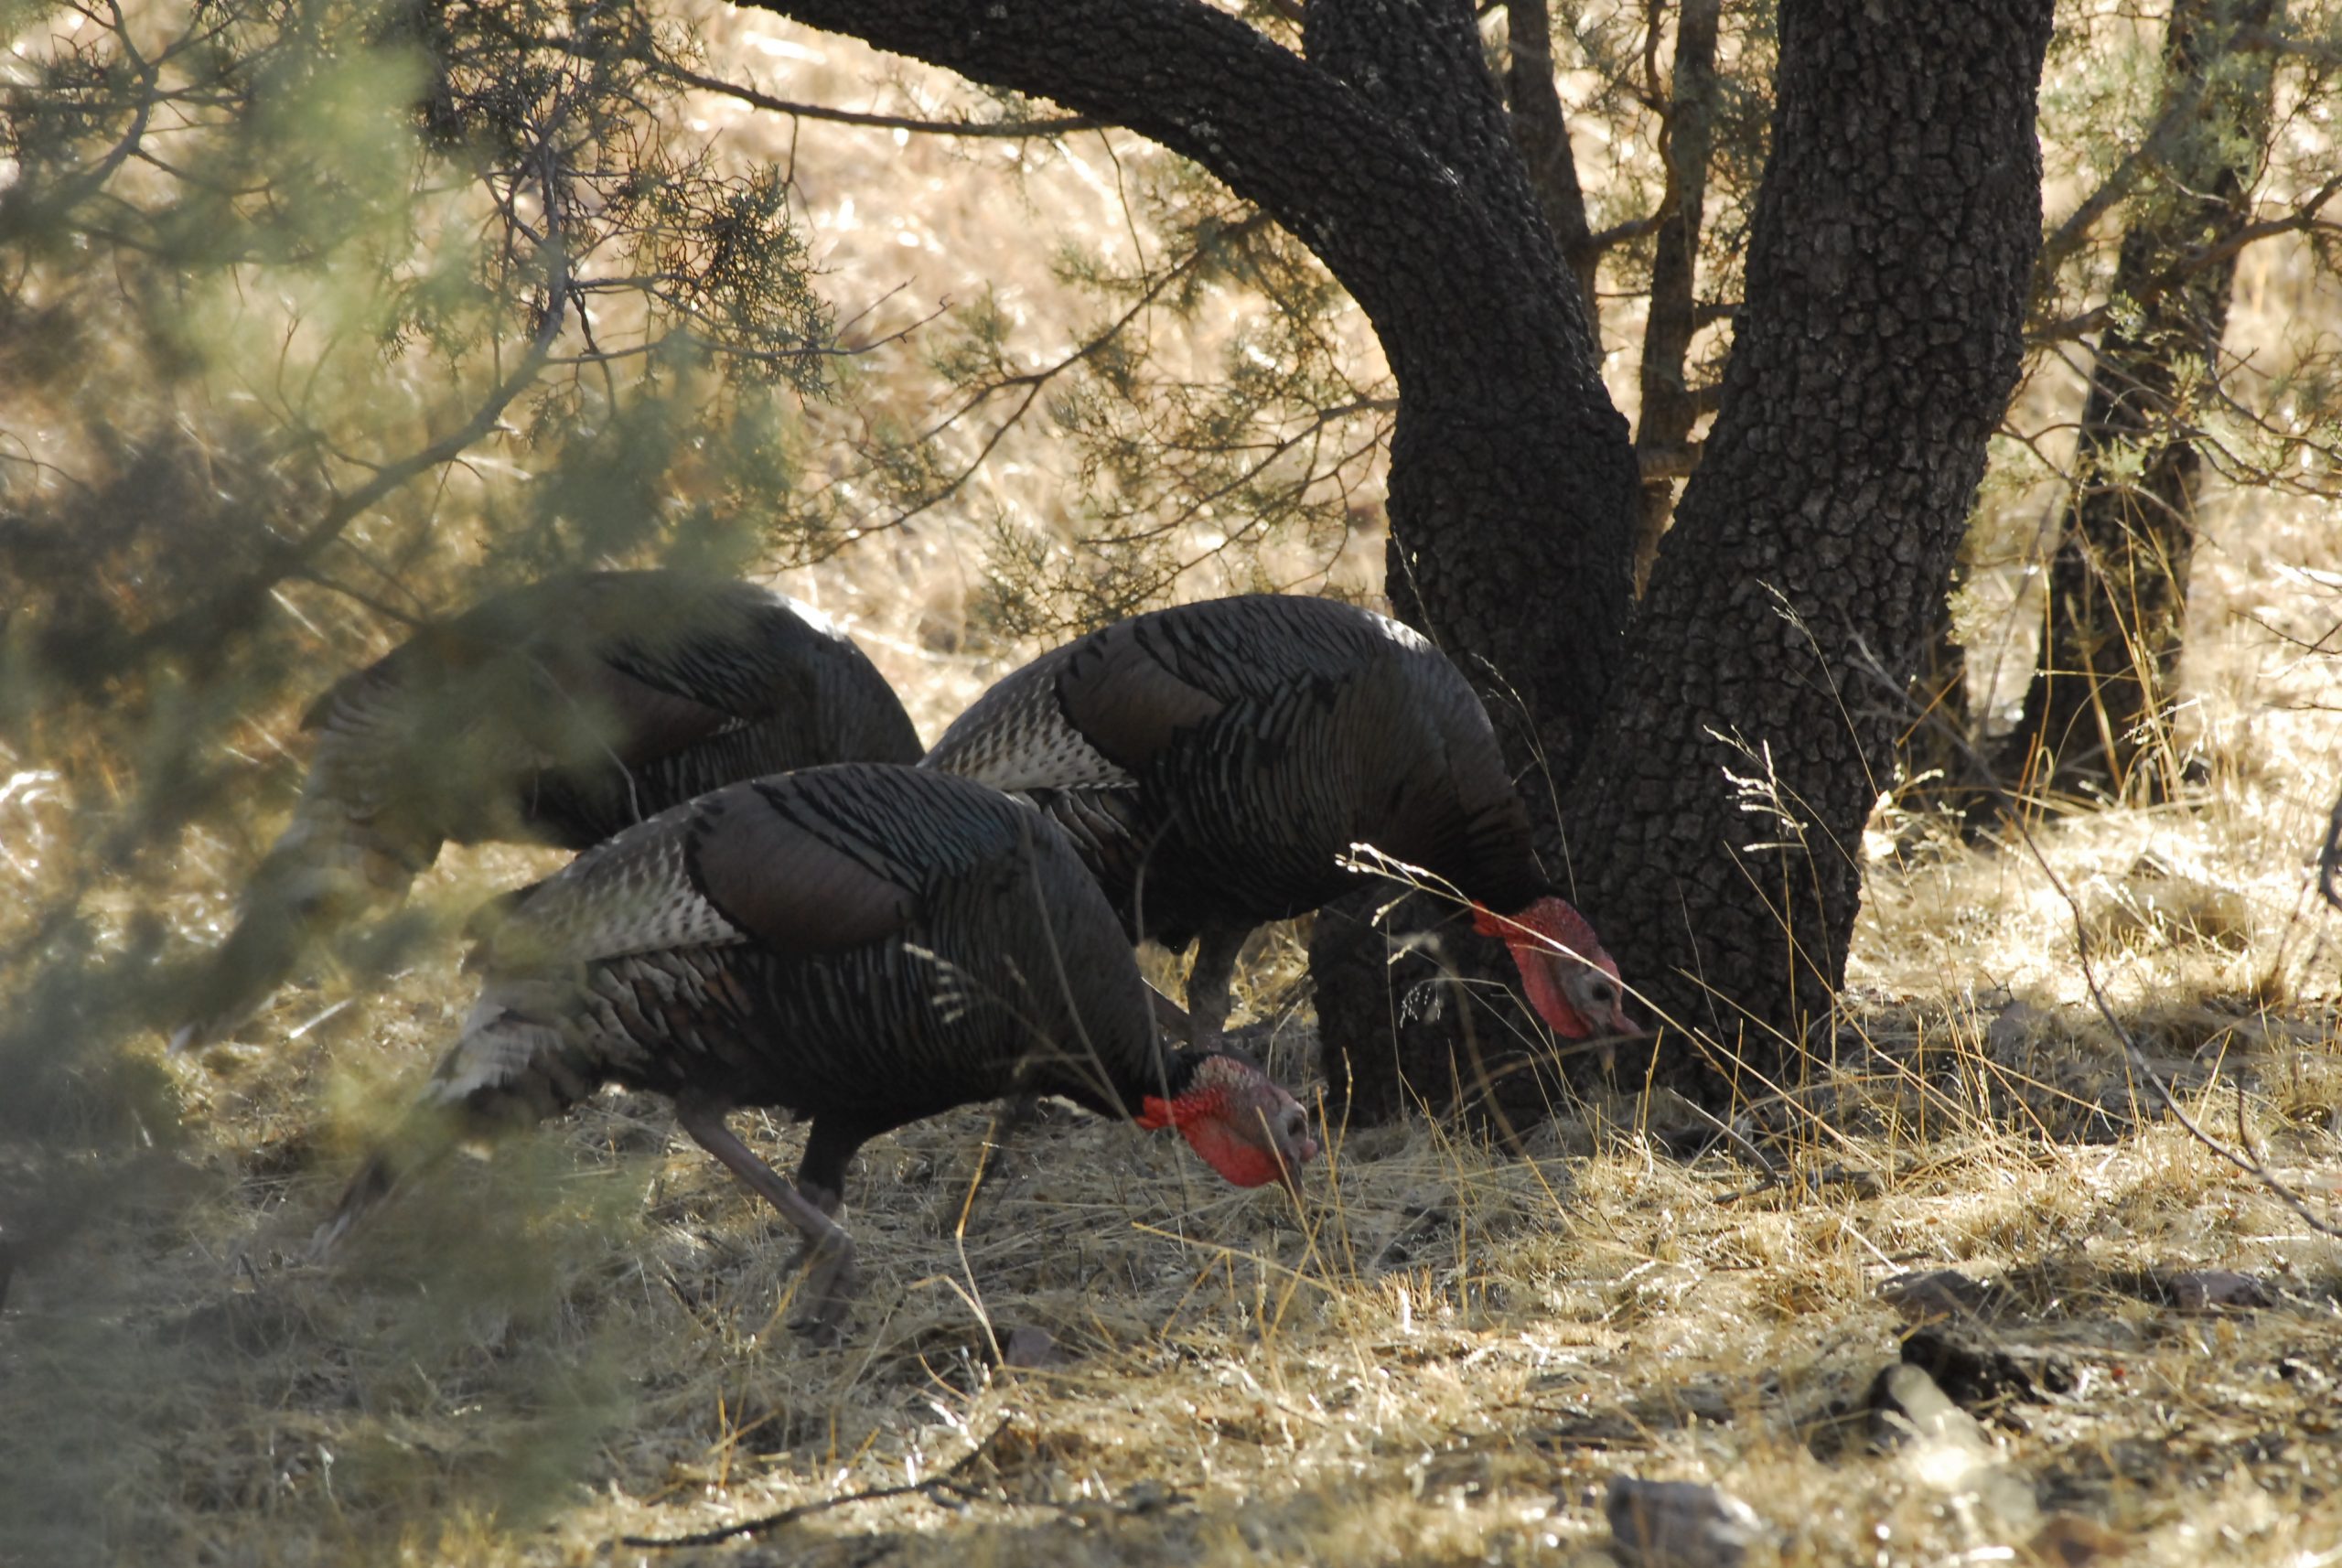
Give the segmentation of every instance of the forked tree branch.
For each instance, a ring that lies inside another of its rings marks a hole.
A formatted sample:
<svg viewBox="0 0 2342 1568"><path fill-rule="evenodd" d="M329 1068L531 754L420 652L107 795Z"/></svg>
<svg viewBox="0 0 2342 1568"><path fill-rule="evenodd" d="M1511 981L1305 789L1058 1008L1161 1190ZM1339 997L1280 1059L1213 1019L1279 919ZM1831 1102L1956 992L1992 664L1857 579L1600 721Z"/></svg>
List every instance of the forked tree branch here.
<svg viewBox="0 0 2342 1568"><path fill-rule="evenodd" d="M2288 233L2342 231L2342 226L2320 217L2323 209L2342 192L2342 177L2336 177L2284 215L2244 226L2213 243L2191 251L2126 297L2133 306L2146 306L2206 272L2230 260L2261 241ZM2064 320L2033 329L2025 335L2028 347L2078 339L2106 326L2117 312L2117 302L2109 301Z"/></svg>

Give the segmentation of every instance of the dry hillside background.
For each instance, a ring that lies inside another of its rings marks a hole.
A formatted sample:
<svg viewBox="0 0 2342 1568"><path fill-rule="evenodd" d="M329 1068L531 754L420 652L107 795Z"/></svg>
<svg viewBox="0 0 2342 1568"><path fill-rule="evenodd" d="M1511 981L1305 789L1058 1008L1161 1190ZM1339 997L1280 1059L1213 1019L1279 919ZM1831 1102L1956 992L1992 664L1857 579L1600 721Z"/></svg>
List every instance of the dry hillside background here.
<svg viewBox="0 0 2342 1568"><path fill-rule="evenodd" d="M2342 1563L2342 1102L2335 919L2315 898L2313 858L2342 769L2342 511L2214 491L2196 570L2181 747L2197 782L2175 806L2046 811L1982 843L1885 801L1864 847L1870 880L1835 1064L1714 1138L1690 1111L1635 1092L1563 1106L1515 1155L1435 1123L1330 1130L1303 1203L1222 1187L1175 1144L1062 1112L1017 1143L972 1214L963 1202L990 1119L972 1110L878 1139L857 1160L847 1200L868 1283L845 1347L811 1351L785 1331L791 1236L674 1128L663 1101L618 1093L416 1188L328 1270L295 1260L355 1156L452 1037L473 989L452 947L368 996L321 974L228 1044L181 1062L139 1048L176 1114L91 1165L135 1192L16 1275L0 1311L0 1562L197 1563L1599 1563L1611 1560L1602 1496L1613 1476L1714 1483L1755 1507L1751 1563ZM831 297L874 338L990 286L1037 358L1063 350L1070 306L1025 203L1090 246L1138 243L1121 192L1143 147L1078 135L1014 188L983 169L1009 145L779 123L710 99L705 118L740 157L790 157ZM1002 639L985 615L992 508L1046 539L1079 493L1037 427L1011 437L971 481L982 493L779 581L846 624L901 691L926 737L1037 646ZM1918 1323L1959 1292L1932 1270L1976 1282L1952 1324L2004 1359L1984 1422L1881 1439L1864 1395ZM948 86L765 18L712 20L733 61L780 94L903 112L946 100ZM103 825L107 784L0 751L0 910L32 907L60 846ZM1317 1053L1296 938L1284 929L1255 947L1240 1015L1282 1079L1314 1099ZM2295 252L2250 252L2229 334L2275 357L2342 321ZM1198 524L1192 596L1273 579L1305 590L1374 591L1380 539L1220 563ZM219 934L271 820L189 836L166 918L187 934ZM557 861L499 849L446 854L427 888L448 912ZM1970 630L1986 650L2027 636L2019 572L1985 575ZM2200 1124L2297 1193L2315 1224L2166 1116L2142 1067L2162 1075ZM865 409L915 397L916 337L856 365ZM2012 455L1990 498L2011 552L2047 508ZM244 746L294 746L291 710L254 715ZM794 1128L742 1119L776 1165L793 1160ZM1631 407L1631 355L1617 353L1613 391Z"/></svg>

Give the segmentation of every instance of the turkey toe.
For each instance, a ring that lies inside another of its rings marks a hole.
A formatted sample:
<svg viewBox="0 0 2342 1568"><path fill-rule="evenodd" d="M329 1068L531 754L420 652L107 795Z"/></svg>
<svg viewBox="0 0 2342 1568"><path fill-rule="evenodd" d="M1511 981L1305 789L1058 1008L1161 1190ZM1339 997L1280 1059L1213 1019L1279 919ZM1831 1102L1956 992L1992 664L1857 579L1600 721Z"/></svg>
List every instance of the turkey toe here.
<svg viewBox="0 0 2342 1568"><path fill-rule="evenodd" d="M790 1322L790 1328L815 1344L825 1347L838 1343L862 1281L851 1237L841 1230L818 1239L810 1239L793 1262L800 1273L792 1298L806 1309Z"/></svg>

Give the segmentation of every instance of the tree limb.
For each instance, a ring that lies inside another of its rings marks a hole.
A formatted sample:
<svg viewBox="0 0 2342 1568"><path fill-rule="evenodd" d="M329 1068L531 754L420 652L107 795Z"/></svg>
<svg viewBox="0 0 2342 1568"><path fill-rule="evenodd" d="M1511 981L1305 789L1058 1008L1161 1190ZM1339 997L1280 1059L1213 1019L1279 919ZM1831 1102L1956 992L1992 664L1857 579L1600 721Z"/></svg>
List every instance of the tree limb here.
<svg viewBox="0 0 2342 1568"><path fill-rule="evenodd" d="M793 117L859 127L905 131L914 134L1005 139L1048 138L1103 127L1107 122L1083 116L1062 116L1042 120L988 122L931 119L848 111L805 102L781 99L748 85L733 81L671 62L651 62L654 72L677 83L734 99L751 107Z"/></svg>
<svg viewBox="0 0 2342 1568"><path fill-rule="evenodd" d="M2318 216L2321 209L2342 191L2342 177L2337 177L2287 215L2247 225L2212 243L2191 252L2125 297L2132 306L2150 304L2206 271L2224 263L2260 241L2288 233L2316 231L2338 227ZM2110 300L2078 315L2030 331L2025 338L2029 347L2078 339L2106 326L2118 310L2118 302Z"/></svg>
<svg viewBox="0 0 2342 1568"><path fill-rule="evenodd" d="M1079 113L1124 126L1196 162L1262 208L1319 256L1378 326L1404 315L1427 277L1520 320L1532 343L1554 331L1549 302L1517 309L1526 284L1521 261L1445 164L1364 95L1234 16L1193 0L995 0L978 9L934 0L757 0L761 8L954 70L975 81L1053 99ZM1406 231L1349 222L1357 213L1391 209L1421 216ZM1392 256L1390 242L1444 231L1469 242L1424 245L1422 255ZM1562 360L1592 363L1591 345L1553 339L1540 346ZM1385 336L1396 372L1408 379L1406 338Z"/></svg>

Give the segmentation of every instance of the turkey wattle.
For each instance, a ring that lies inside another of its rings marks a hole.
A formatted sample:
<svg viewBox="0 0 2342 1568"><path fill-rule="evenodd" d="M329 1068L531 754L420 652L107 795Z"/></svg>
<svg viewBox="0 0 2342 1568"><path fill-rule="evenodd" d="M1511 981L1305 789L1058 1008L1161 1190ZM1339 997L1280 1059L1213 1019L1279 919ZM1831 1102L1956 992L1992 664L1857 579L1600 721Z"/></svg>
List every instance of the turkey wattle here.
<svg viewBox="0 0 2342 1568"><path fill-rule="evenodd" d="M1531 1004L1558 1034L1632 1033L1617 969L1582 918L1543 876L1534 857L1529 820L1481 703L1455 665L1419 635L1392 619L1333 600L1263 594L1187 605L1129 618L1047 653L995 684L948 729L920 766L1027 794L1070 834L1135 939L1152 937L1176 950L1198 941L1187 993L1195 1044L1216 1041L1227 1014L1236 950L1253 926L1318 908L1358 881L1340 863L1359 843L1443 878L1474 904L1478 929L1506 939Z"/></svg>
<svg viewBox="0 0 2342 1568"><path fill-rule="evenodd" d="M1177 1127L1198 1155L1237 1186L1279 1181L1296 1193L1299 1170L1317 1152L1301 1107L1249 1059L1230 1053L1163 1050L1133 956L1101 893L1062 833L1030 805L961 779L904 768L847 764L762 779L707 794L589 850L558 875L510 897L497 913L481 997L403 1132L363 1166L315 1243L322 1254L404 1176L459 1140L551 1114L610 1081L672 1095L683 1128L805 1237L807 1331L834 1337L856 1283L853 1243L834 1219L851 1155L867 1138L953 1107L1015 1095L1055 1094L1145 1128ZM736 1107L784 1107L811 1122L795 1185L785 1182L725 1127L725 1116Z"/></svg>

